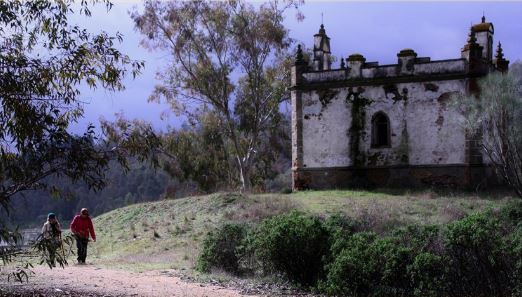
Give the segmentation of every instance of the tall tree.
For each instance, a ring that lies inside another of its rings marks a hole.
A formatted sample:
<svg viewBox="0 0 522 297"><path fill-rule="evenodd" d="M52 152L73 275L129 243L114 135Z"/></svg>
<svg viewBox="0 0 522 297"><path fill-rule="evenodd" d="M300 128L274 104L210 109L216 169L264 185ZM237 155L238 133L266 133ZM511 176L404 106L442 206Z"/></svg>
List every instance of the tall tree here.
<svg viewBox="0 0 522 297"><path fill-rule="evenodd" d="M279 110L280 104L289 97L286 88L290 76L286 53L291 43L287 29L283 26L284 12L291 7L297 7L299 3L291 1L282 5L275 1L255 7L242 1L146 1L143 12L136 11L132 15L136 26L144 36L143 44L151 49L168 50L172 56L171 64L158 75L161 81L151 96L152 101L167 101L176 112L184 114L191 120L197 120L200 111L209 107L218 118L216 124L230 145L225 145L228 155L233 157L241 189L249 191L251 187L251 175L259 145L265 132L276 126L281 117Z"/></svg>
<svg viewBox="0 0 522 297"><path fill-rule="evenodd" d="M477 96L459 96L454 105L465 117L465 126L470 133L475 133L482 136L482 147L484 151L498 176L514 189L518 196L522 197L522 70L522 64L519 62L512 65L510 72L505 74L495 73L489 75L479 81L480 91Z"/></svg>
<svg viewBox="0 0 522 297"><path fill-rule="evenodd" d="M74 12L89 17L91 4L99 3L109 10L113 5L107 0L80 1L77 5L73 0L51 1L25 1L0 1L0 207L8 210L12 198L37 189L47 189L56 194L60 189L56 187L49 187L45 181L47 177L55 175L68 177L74 181L84 181L90 188L99 189L104 185L105 168L112 157L123 157L118 150L107 150L96 137L92 125L82 136L72 135L68 130L70 124L76 122L83 114L80 88L86 86L94 89L99 87L114 91L123 89L122 80L127 74L137 75L144 64L130 58L116 49L115 44L123 39L121 35L111 36L104 32L93 34L78 26L70 25L69 18ZM6 239L11 233L1 230L0 239ZM6 250L2 249L0 255L5 260Z"/></svg>

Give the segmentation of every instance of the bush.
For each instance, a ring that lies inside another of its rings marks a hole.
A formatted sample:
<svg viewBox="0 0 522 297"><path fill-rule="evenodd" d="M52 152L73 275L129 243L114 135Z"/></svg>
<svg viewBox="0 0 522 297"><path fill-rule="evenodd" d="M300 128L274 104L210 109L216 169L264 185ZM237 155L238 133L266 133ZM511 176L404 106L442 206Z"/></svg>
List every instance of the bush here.
<svg viewBox="0 0 522 297"><path fill-rule="evenodd" d="M329 242L330 250L323 260L327 264L333 262L334 258L337 256L347 243L348 238L355 233L360 225L360 222L357 222L344 214L340 213L337 213L330 216L324 221L324 225L329 235Z"/></svg>
<svg viewBox="0 0 522 297"><path fill-rule="evenodd" d="M342 233L339 235L350 235L356 232L360 226L360 223L345 215L341 213L335 213L327 218L324 222L324 226L331 235L333 235L337 232Z"/></svg>
<svg viewBox="0 0 522 297"><path fill-rule="evenodd" d="M423 226L415 225L410 225L402 228L399 228L392 232L393 236L397 238L397 240L406 245L412 248L416 253L427 252L439 252L443 249L443 245L440 234L440 227L436 225L427 225Z"/></svg>
<svg viewBox="0 0 522 297"><path fill-rule="evenodd" d="M225 224L214 232L210 232L204 240L202 246L202 250L197 260L196 269L202 272L209 272L213 268L221 269L234 274L240 274L240 247L247 234L247 228L245 225L233 224Z"/></svg>
<svg viewBox="0 0 522 297"><path fill-rule="evenodd" d="M447 260L438 255L430 253L424 252L417 255L409 269L408 273L410 276L413 288L413 295L416 296L426 297L439 296L445 296L446 286L445 276L446 276L446 266L445 261Z"/></svg>
<svg viewBox="0 0 522 297"><path fill-rule="evenodd" d="M512 278L513 292L513 296L522 296L522 225L519 225L517 229L513 233L510 238L510 248L511 256L513 260L513 269Z"/></svg>
<svg viewBox="0 0 522 297"><path fill-rule="evenodd" d="M377 237L374 233L362 232L346 238L339 238L334 244L332 248L334 251L334 259L332 263L328 264L326 268L327 272L326 280L319 285L319 290L330 295L349 296L368 296L370 293L378 266L378 264L370 247Z"/></svg>
<svg viewBox="0 0 522 297"><path fill-rule="evenodd" d="M405 296L411 294L412 290L411 284L408 274L408 269L413 260L413 251L410 247L403 245L394 237L377 238L374 233L362 232L344 239L339 239L332 245L333 262L327 265L327 278L319 287L320 290L330 295L353 296Z"/></svg>
<svg viewBox="0 0 522 297"><path fill-rule="evenodd" d="M261 264L265 272L282 272L292 281L302 285L309 286L314 285L322 274L323 268L322 258L327 255L329 250L328 233L326 229L318 218L311 217L297 211L293 211L288 214L275 217L265 220L262 222L250 241L250 250L254 251L255 257Z"/></svg>
<svg viewBox="0 0 522 297"><path fill-rule="evenodd" d="M512 201L510 202L501 209L501 217L505 223L507 223L515 226L521 223L522 223L522 202L519 198L519 200Z"/></svg>
<svg viewBox="0 0 522 297"><path fill-rule="evenodd" d="M214 267L237 273L242 268L256 269L261 267L263 272L282 273L297 284L310 287L316 285L319 291L330 295L345 296L522 296L522 225L517 221L521 213L518 207L504 208L500 213L486 212L473 214L444 226L407 226L395 230L385 237L371 232L356 232L361 225L342 214L333 215L323 221L296 211L265 220L247 235L245 227L238 225L225 225L206 238L198 263L198 270L207 271Z"/></svg>
<svg viewBox="0 0 522 297"><path fill-rule="evenodd" d="M444 236L445 248L450 260L449 267L451 267L450 274L447 278L455 282L449 284L454 290L462 295L472 295L502 296L509 295L511 286L509 281L511 272L509 268L509 254L506 252L510 249L506 245L501 232L499 221L488 212L473 214L463 219L454 222L448 225Z"/></svg>

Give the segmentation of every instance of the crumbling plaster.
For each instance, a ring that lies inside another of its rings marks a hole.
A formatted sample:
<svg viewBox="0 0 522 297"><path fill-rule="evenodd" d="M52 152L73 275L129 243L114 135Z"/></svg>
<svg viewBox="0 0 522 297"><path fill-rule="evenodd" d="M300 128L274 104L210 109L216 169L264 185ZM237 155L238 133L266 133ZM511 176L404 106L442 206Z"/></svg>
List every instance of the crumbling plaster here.
<svg viewBox="0 0 522 297"><path fill-rule="evenodd" d="M365 106L364 123L358 150L365 167L404 165L433 165L460 164L465 162L465 130L456 124L460 116L448 108L448 94L465 89L465 80L430 81L431 88L426 88L427 82L403 83L395 85L400 94L406 89L406 95L398 100L393 93L385 93L387 85L361 86L362 93L358 94L371 102ZM353 104L346 100L350 87L338 88L337 93L326 106L319 99L320 92L314 90L302 92L303 108L303 167L313 168L326 167L342 167L354 165L350 151L350 129L352 122L351 109ZM391 147L387 148L371 148L371 124L372 116L379 111L386 113L390 120Z"/></svg>

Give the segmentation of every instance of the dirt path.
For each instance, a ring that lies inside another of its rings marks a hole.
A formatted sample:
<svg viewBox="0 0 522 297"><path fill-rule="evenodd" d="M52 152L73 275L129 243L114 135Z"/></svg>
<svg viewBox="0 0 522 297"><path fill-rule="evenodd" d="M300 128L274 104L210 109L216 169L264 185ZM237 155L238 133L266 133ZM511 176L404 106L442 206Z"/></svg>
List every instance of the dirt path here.
<svg viewBox="0 0 522 297"><path fill-rule="evenodd" d="M8 285L18 287L17 291L24 289L23 286L28 286L38 292L47 292L55 294L59 296L67 296L71 295L80 296L149 296L153 297L162 296L184 296L229 297L244 296L234 290L212 285L185 282L178 277L174 276L173 271L157 271L140 273L108 269L97 267L92 265L80 266L69 266L64 269L59 268L51 270L43 267L34 268L35 276L31 278L29 283Z"/></svg>

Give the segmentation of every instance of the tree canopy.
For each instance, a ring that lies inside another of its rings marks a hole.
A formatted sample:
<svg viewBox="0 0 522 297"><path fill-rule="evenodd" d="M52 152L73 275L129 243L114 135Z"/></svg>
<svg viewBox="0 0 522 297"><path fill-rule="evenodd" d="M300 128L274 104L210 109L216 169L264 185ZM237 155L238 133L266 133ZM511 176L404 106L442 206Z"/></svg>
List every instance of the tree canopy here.
<svg viewBox="0 0 522 297"><path fill-rule="evenodd" d="M116 91L124 88L122 81L125 76L139 74L144 62L130 60L128 56L118 50L116 46L123 39L120 34L112 36L104 32L92 33L76 25L70 25L70 16L75 13L89 18L92 5L104 5L109 11L113 4L108 1L81 1L75 4L73 0L55 1L0 1L0 206L8 212L12 198L36 190L49 190L57 195L61 187L50 187L45 180L52 176L65 176L72 180L85 182L91 189L99 189L104 186L105 169L112 158L124 159L121 151L110 149L96 137L94 127L90 125L83 135L70 134L68 127L83 115L82 88L103 88L110 91ZM9 234L0 223L0 239L8 239ZM6 253L3 249L1 255L5 259Z"/></svg>
<svg viewBox="0 0 522 297"><path fill-rule="evenodd" d="M281 119L280 104L288 98L287 88L290 75L290 62L288 50L292 42L288 35L288 30L283 26L284 12L290 7L298 7L299 3L291 1L283 4L275 1L256 6L241 1L146 1L143 12L136 11L132 14L136 27L144 35L143 44L150 49L158 48L170 52L172 57L168 66L159 72L160 81L150 99L154 101L167 101L173 110L188 117L189 121L196 122L206 117L204 113L211 112L215 118L215 126L220 132L225 142L222 148L227 151L225 155L232 160L237 178L242 190L250 190L252 180L252 169L258 157L259 146Z"/></svg>

